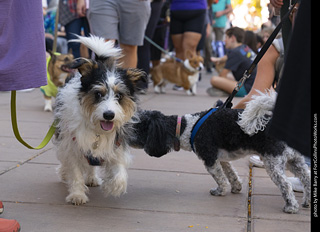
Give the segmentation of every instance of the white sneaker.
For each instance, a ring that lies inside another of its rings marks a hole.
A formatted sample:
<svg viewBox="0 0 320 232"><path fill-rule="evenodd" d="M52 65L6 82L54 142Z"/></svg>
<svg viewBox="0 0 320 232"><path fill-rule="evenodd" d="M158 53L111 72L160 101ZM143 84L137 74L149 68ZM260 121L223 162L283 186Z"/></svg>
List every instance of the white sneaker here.
<svg viewBox="0 0 320 232"><path fill-rule="evenodd" d="M254 155L249 158L249 162L254 166L257 167L264 168L264 164L261 160L259 156L255 155Z"/></svg>
<svg viewBox="0 0 320 232"><path fill-rule="evenodd" d="M298 192L303 192L304 188L300 180L296 177L289 177L287 178L290 183L291 183L293 191Z"/></svg>

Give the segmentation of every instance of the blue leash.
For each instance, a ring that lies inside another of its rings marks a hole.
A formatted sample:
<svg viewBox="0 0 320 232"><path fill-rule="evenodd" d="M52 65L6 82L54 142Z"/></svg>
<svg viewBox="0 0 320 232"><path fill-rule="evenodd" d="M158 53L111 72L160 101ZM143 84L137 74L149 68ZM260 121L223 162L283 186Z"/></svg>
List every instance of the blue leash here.
<svg viewBox="0 0 320 232"><path fill-rule="evenodd" d="M182 61L181 59L176 57L172 55L169 55L171 54L167 51L163 49L163 48L153 41L148 37L145 35L144 38L145 39L151 44L157 48L161 51L177 61L178 62L183 63L183 59Z"/></svg>
<svg viewBox="0 0 320 232"><path fill-rule="evenodd" d="M210 115L211 115L220 108L217 107L215 108L213 108L209 110L206 114L197 121L192 130L190 141L191 147L194 152L195 152L194 146L193 143L194 145L194 140L196 135L198 131L202 125L207 119Z"/></svg>

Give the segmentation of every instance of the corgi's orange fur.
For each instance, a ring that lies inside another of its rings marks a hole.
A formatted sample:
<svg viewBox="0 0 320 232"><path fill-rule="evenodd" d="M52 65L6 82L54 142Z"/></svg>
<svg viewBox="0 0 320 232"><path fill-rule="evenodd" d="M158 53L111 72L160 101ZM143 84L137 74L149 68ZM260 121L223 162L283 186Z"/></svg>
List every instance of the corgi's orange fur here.
<svg viewBox="0 0 320 232"><path fill-rule="evenodd" d="M196 95L196 84L199 79L199 72L203 67L203 59L201 56L195 55L190 51L187 51L186 54L187 59L182 63L178 62L173 59L170 59L153 68L151 71L152 79L154 84L154 88L156 93L165 93L165 88L167 81L175 84L182 87L187 91L188 95Z"/></svg>

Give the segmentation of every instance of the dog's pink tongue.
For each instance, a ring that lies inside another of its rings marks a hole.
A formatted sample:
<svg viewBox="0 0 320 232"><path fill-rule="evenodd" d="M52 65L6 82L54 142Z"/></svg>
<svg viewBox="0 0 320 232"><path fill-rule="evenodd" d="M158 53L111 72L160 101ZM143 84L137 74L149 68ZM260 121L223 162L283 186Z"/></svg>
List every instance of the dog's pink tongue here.
<svg viewBox="0 0 320 232"><path fill-rule="evenodd" d="M113 126L113 122L107 121L100 121L101 128L106 131L112 130Z"/></svg>

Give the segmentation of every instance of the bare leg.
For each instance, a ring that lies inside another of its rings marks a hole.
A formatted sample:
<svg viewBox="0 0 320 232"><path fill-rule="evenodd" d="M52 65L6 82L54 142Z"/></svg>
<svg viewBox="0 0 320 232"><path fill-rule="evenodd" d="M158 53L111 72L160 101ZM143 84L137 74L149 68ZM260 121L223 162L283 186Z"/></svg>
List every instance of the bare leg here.
<svg viewBox="0 0 320 232"><path fill-rule="evenodd" d="M228 93L232 93L233 89L234 89L237 83L236 81L228 79L224 77L217 76L213 76L210 81L211 85L216 88L220 89Z"/></svg>
<svg viewBox="0 0 320 232"><path fill-rule="evenodd" d="M182 60L184 60L184 56L183 43L183 34L176 34L171 36L173 44L175 49L176 57Z"/></svg>
<svg viewBox="0 0 320 232"><path fill-rule="evenodd" d="M123 55L125 55L121 58L120 62L122 62L122 67L125 68L136 68L137 64L137 46L131 45L120 44L121 49L123 49Z"/></svg>
<svg viewBox="0 0 320 232"><path fill-rule="evenodd" d="M196 49L199 42L201 38L201 34L200 33L192 32L185 32L183 35L183 45L182 43L184 55L185 56L186 51L191 50L191 52L194 54L192 55L196 55Z"/></svg>

